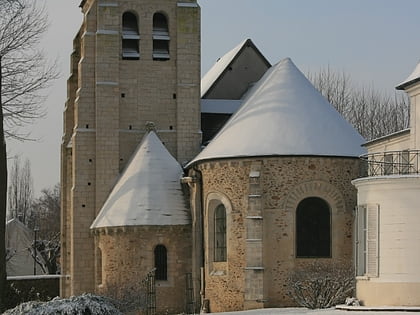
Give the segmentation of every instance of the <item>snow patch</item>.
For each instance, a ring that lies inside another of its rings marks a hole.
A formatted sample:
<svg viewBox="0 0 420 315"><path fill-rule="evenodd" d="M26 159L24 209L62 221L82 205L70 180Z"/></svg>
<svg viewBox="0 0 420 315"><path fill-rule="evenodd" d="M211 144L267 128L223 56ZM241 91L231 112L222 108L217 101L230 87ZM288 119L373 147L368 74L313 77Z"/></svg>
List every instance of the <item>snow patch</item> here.
<svg viewBox="0 0 420 315"><path fill-rule="evenodd" d="M3 313L3 315L18 315L22 314L33 315L49 315L53 314L72 315L81 315L85 314L98 315L117 315L122 314L114 305L111 299L90 294L82 294L84 295L67 298L69 299L55 298L48 302L40 302L34 301L23 303L16 307Z"/></svg>

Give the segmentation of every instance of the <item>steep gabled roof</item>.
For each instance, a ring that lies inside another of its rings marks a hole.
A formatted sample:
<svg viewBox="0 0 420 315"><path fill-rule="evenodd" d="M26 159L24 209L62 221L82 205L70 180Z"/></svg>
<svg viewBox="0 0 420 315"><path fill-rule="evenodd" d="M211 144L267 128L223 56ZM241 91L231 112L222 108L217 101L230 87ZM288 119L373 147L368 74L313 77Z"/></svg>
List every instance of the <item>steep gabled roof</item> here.
<svg viewBox="0 0 420 315"><path fill-rule="evenodd" d="M261 53L252 41L251 39L246 39L222 57L217 60L217 61L203 77L201 81L201 98L205 97L206 95L212 88L216 83L219 80L223 77L224 73L228 70L230 66L246 47L252 47L258 56L262 59L265 64L269 67L271 66L267 60Z"/></svg>
<svg viewBox="0 0 420 315"><path fill-rule="evenodd" d="M181 167L164 146L155 133L151 131L144 138L136 150L131 160L119 179L92 225L91 229L107 227L155 225L184 225L190 223L189 215L181 187L180 181L183 171Z"/></svg>
<svg viewBox="0 0 420 315"><path fill-rule="evenodd" d="M399 84L396 88L396 89L400 90L404 90L411 85L419 81L420 81L420 62L419 62L414 70L406 80Z"/></svg>
<svg viewBox="0 0 420 315"><path fill-rule="evenodd" d="M357 157L365 151L361 146L365 141L359 134L327 101L313 86L288 57L271 68L249 93L242 106L231 118L205 149L194 159L189 164L204 160L213 159L239 157L285 155L309 155Z"/></svg>

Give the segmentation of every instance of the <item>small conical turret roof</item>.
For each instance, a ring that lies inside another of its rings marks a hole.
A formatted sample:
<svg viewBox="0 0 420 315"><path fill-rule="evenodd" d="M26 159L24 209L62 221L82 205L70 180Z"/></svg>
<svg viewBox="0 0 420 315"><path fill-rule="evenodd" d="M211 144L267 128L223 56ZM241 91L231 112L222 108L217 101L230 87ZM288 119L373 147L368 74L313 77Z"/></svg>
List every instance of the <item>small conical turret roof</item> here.
<svg viewBox="0 0 420 315"><path fill-rule="evenodd" d="M420 62L419 62L414 70L406 80L405 80L396 87L396 89L400 90L404 90L408 87L420 81Z"/></svg>
<svg viewBox="0 0 420 315"><path fill-rule="evenodd" d="M288 57L271 68L266 73L251 91L241 107L231 118L210 143L190 164L203 160L238 157L289 155L308 155L357 157L365 152L361 145L365 142L362 137L333 107L313 86Z"/></svg>
<svg viewBox="0 0 420 315"><path fill-rule="evenodd" d="M157 225L184 225L190 223L189 215L181 187L180 181L183 171L180 165L170 154L155 133L151 131L144 138L136 150L131 160L119 179L92 225L91 229L107 227L132 226Z"/></svg>

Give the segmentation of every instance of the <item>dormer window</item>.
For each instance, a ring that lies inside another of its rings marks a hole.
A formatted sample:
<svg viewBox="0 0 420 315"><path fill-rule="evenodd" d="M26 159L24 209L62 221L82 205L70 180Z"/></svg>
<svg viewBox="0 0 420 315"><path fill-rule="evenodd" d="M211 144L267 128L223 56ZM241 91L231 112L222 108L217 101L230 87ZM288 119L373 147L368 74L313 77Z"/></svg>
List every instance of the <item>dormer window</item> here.
<svg viewBox="0 0 420 315"><path fill-rule="evenodd" d="M140 39L138 27L137 17L133 13L129 12L124 12L122 20L122 55L123 59L130 59L135 60L139 59L140 55L139 50L139 39Z"/></svg>
<svg viewBox="0 0 420 315"><path fill-rule="evenodd" d="M155 13L153 17L153 60L167 60L170 58L169 51L169 42L170 38L169 35L169 31L167 19L162 13Z"/></svg>

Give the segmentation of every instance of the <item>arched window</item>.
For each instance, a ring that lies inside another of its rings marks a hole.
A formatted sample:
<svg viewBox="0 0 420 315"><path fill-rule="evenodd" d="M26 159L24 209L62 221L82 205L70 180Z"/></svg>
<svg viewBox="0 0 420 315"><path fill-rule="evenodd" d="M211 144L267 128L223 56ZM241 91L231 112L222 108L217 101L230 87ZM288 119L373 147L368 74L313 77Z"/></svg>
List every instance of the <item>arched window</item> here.
<svg viewBox="0 0 420 315"><path fill-rule="evenodd" d="M160 13L155 13L153 17L153 60L166 60L170 58L169 51L169 39L170 41L168 23L166 18L164 14Z"/></svg>
<svg viewBox="0 0 420 315"><path fill-rule="evenodd" d="M320 198L316 197L310 197L302 200L298 205L296 213L296 244L297 248L296 253L296 257L331 257L331 221L330 208L327 202Z"/></svg>
<svg viewBox="0 0 420 315"><path fill-rule="evenodd" d="M133 13L129 12L124 12L122 19L122 55L123 59L139 59L140 54L139 51L139 39L140 39L138 27L137 18Z"/></svg>
<svg viewBox="0 0 420 315"><path fill-rule="evenodd" d="M155 269L156 267L155 274L155 279L158 280L167 280L167 250L165 246L163 245L157 245L154 250L154 255Z"/></svg>
<svg viewBox="0 0 420 315"><path fill-rule="evenodd" d="M226 261L227 259L226 232L226 209L224 205L220 203L215 210L214 215L214 260L218 262Z"/></svg>
<svg viewBox="0 0 420 315"><path fill-rule="evenodd" d="M97 285L101 285L102 283L102 273L103 265L102 256L102 252L101 248L97 247L97 249L96 254L97 252L96 259L96 281Z"/></svg>

